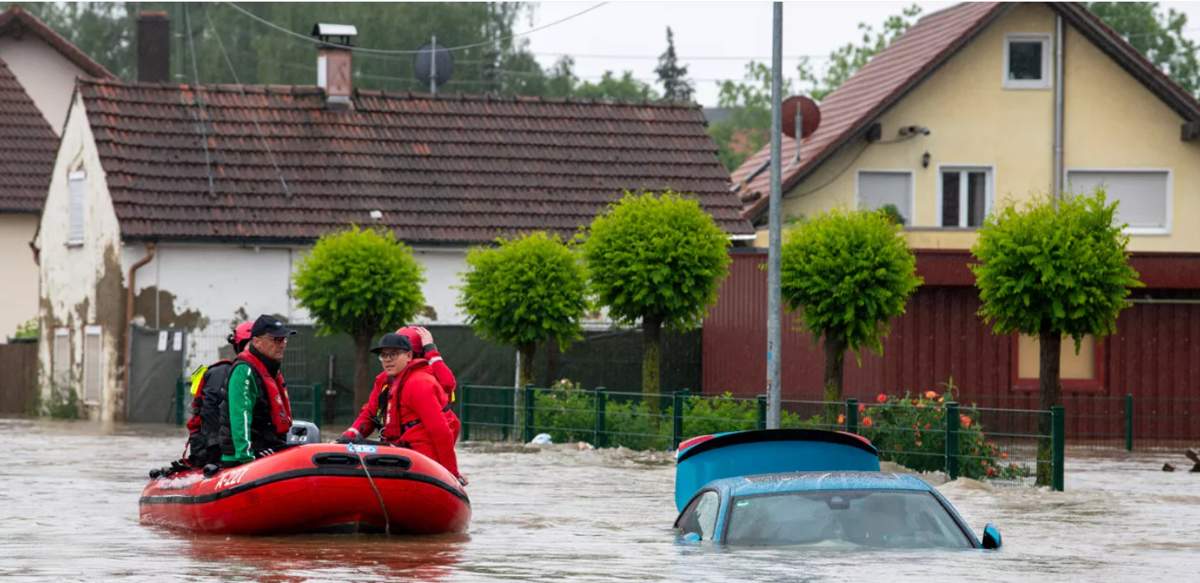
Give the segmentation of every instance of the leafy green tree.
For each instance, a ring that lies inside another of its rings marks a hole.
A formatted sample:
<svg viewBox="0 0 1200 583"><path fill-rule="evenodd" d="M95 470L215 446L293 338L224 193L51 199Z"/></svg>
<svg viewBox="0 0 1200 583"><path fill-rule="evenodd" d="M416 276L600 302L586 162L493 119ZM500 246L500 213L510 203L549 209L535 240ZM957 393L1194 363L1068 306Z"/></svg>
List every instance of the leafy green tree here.
<svg viewBox="0 0 1200 583"><path fill-rule="evenodd" d="M1020 207L1010 203L992 212L985 220L972 252L980 262L971 266L982 303L979 314L1000 334L1019 333L1038 337L1040 344L1039 385L1043 410L1061 403L1060 372L1061 339L1064 335L1073 338L1077 348L1085 335L1104 336L1115 331L1117 315L1128 305L1129 288L1141 286L1137 272L1129 265L1127 249L1129 238L1115 219L1116 202L1109 204L1102 189L1091 195L1066 196L1059 200L1042 196ZM1050 469L1047 463L1039 463L1038 484L1049 484ZM1049 460L1049 439L1043 439L1039 447L1039 460ZM1041 435L1050 435L1049 417L1041 416Z"/></svg>
<svg viewBox="0 0 1200 583"><path fill-rule="evenodd" d="M1187 91L1195 95L1200 89L1200 67L1197 43L1185 35L1188 23L1187 14L1169 8L1165 14L1161 13L1158 2L1089 2L1086 7Z"/></svg>
<svg viewBox="0 0 1200 583"><path fill-rule="evenodd" d="M641 321L644 343L642 391L647 394L660 392L661 329L688 330L699 326L709 307L716 301L718 284L727 275L729 238L695 200L669 191L660 195L649 192L639 194L629 193L592 221L583 244L583 252L592 288L600 304L607 308L609 316L618 323L631 324ZM657 407L657 399L650 399L651 407Z"/></svg>
<svg viewBox="0 0 1200 583"><path fill-rule="evenodd" d="M729 119L710 125L709 133L718 144L720 159L727 169L733 171L768 142L771 117L771 71L769 65L752 61L748 64L742 81L727 80L720 83L718 102L720 107L731 108L733 112ZM847 80L879 52L909 28L920 13L920 8L914 5L902 10L901 14L888 17L879 32L865 23L858 24L862 35L858 44L849 43L830 52L828 68L819 76L808 59L803 59L797 67L798 80L814 99L821 100ZM785 96L792 94L795 86L792 80L785 77L782 91Z"/></svg>
<svg viewBox="0 0 1200 583"><path fill-rule="evenodd" d="M478 247L471 250L467 257L468 270L465 275L459 303L468 316L467 321L478 334L485 339L517 347L521 355L520 386L533 381L533 364L537 344L554 340L563 348L582 336L580 323L587 309L586 278L582 264L576 254L556 236L551 236L543 232L535 232L517 238L500 241L498 247Z"/></svg>
<svg viewBox="0 0 1200 583"><path fill-rule="evenodd" d="M356 350L354 381L355 401L362 404L369 397L372 381L369 350L372 339L382 330L392 330L410 321L425 304L420 285L424 282L423 268L413 256L411 249L396 239L392 232L352 228L325 235L319 239L308 256L301 260L294 278L295 296L299 302L316 320L322 334L347 333L353 338Z"/></svg>
<svg viewBox="0 0 1200 583"><path fill-rule="evenodd" d="M822 339L825 353L824 396L825 401L841 401L843 392L843 370L844 352L848 349L859 355L864 347L882 354L882 340L888 332L890 319L904 313L907 301L923 280L915 274L915 257L908 248L898 226L886 213L865 210L853 211L834 209L798 224L787 232L781 255L781 292L790 309L799 312L798 321L818 339Z"/></svg>
<svg viewBox="0 0 1200 583"><path fill-rule="evenodd" d="M659 64L655 70L663 89L663 99L667 101L686 103L692 102L694 91L694 87L691 81L687 79L687 66L679 66L673 39L673 33L670 27L667 27L667 38L668 46L666 50L659 58Z"/></svg>

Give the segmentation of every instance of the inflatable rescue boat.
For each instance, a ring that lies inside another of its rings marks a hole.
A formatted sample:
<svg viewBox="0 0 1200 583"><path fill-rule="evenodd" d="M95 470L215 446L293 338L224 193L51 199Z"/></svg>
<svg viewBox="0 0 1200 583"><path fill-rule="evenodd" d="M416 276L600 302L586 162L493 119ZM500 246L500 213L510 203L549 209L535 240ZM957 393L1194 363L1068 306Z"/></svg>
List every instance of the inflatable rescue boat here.
<svg viewBox="0 0 1200 583"><path fill-rule="evenodd" d="M275 534L321 532L389 532L393 534L431 534L461 532L466 530L471 514L469 497L452 474L435 461L413 450L382 445L362 444L313 444L296 446L240 466L222 469L207 478L199 468L152 479L142 492L139 504L141 522L203 533L236 534Z"/></svg>

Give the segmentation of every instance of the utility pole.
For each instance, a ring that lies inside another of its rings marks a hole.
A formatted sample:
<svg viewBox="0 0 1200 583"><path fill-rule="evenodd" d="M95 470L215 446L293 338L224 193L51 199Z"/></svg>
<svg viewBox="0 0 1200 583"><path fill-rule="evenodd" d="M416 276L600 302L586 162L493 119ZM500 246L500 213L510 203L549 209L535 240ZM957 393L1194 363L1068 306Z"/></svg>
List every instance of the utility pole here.
<svg viewBox="0 0 1200 583"><path fill-rule="evenodd" d="M768 404L766 424L767 429L776 429L780 427L781 409L781 208L782 195L781 191L782 69L782 24L783 8L781 2L773 2L772 71L772 108L769 212L769 228L767 322L767 385ZM798 133L796 138L798 143L801 137Z"/></svg>

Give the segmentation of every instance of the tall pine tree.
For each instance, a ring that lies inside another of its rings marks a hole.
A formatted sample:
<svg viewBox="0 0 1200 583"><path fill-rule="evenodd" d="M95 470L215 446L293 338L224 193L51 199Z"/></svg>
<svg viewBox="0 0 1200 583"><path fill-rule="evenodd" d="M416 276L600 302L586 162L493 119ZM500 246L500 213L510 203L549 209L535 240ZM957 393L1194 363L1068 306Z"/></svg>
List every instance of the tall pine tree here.
<svg viewBox="0 0 1200 583"><path fill-rule="evenodd" d="M673 32L669 26L667 32L668 48L659 58L659 63L656 71L659 81L663 88L663 97L665 101L689 103L693 101L694 88L692 83L687 77L687 66L679 66L673 40Z"/></svg>

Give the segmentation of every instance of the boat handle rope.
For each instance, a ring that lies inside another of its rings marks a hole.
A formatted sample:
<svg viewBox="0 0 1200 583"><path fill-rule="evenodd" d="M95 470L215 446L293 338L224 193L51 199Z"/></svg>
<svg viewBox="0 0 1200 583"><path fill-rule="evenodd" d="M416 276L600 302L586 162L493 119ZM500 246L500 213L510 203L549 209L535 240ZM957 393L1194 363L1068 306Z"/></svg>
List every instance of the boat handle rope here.
<svg viewBox="0 0 1200 583"><path fill-rule="evenodd" d="M375 483L361 451L351 445L350 449L359 457L360 464L377 499L382 511L385 523L385 534L390 537L390 521L389 514L380 492Z"/></svg>

